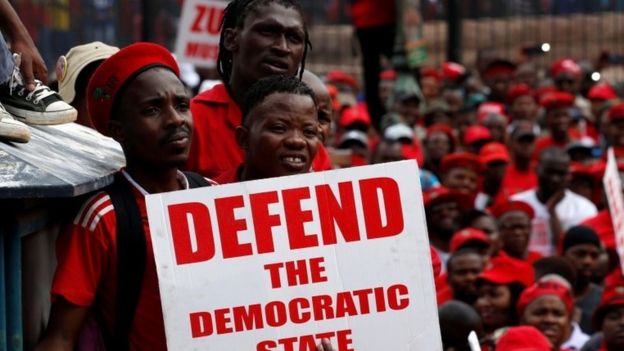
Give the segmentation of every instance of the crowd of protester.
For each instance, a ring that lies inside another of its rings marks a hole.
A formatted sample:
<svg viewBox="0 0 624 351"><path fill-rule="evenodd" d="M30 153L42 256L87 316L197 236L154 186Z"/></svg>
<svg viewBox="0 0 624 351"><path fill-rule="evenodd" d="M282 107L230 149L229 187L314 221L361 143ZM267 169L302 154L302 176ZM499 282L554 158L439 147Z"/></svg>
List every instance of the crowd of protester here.
<svg viewBox="0 0 624 351"><path fill-rule="evenodd" d="M120 49L97 42L74 47L58 61L57 72L59 95L77 111L77 122L119 140L128 163L114 181L136 200L143 225L143 236L149 237L143 195L150 193L410 159L419 164L444 350L468 350L467 334L475 330L484 350L624 350L624 281L617 252L613 221L608 208L602 184L608 147L614 150L620 172L624 172L624 104L613 85L601 81L581 89L586 73L573 58L559 58L544 70L533 62L514 63L504 58L493 59L480 70L449 62L407 73L388 66L380 70L377 89L366 89L358 78L342 71L314 72L304 70L309 38L301 8L295 1L232 1L224 15L217 66L221 82L190 99L188 86L183 86L177 61L160 45L141 43ZM133 349L162 349L166 347L150 240L142 244L146 262L144 283L133 309L138 317L119 331L118 299L113 293L119 279L115 261L119 211L108 188L89 199L77 215L66 237L59 241L59 264L52 289L54 301L48 330L39 349L72 349L93 305L99 307L101 320L117 342ZM369 109L362 92L378 91L377 106ZM212 180L195 182L196 175L181 170L196 172ZM403 74L419 84L404 84ZM318 350L332 348L325 342Z"/></svg>

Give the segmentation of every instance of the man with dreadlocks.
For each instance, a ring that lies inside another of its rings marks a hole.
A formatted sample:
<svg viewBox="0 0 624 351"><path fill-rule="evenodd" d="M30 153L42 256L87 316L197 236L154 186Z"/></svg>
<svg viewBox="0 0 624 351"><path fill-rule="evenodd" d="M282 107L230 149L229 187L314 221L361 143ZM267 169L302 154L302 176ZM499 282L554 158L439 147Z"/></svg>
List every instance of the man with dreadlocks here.
<svg viewBox="0 0 624 351"><path fill-rule="evenodd" d="M223 82L193 99L191 106L195 126L194 135L187 168L209 177L215 177L240 165L244 158L244 152L236 145L235 130L241 124L241 106L245 95L252 84L262 78L275 75L293 76L304 71L306 54L310 44L302 8L297 0L234 0L226 7L222 23L217 68ZM332 168L329 159L316 157L312 166L314 170L322 170ZM318 155L328 155L324 151Z"/></svg>

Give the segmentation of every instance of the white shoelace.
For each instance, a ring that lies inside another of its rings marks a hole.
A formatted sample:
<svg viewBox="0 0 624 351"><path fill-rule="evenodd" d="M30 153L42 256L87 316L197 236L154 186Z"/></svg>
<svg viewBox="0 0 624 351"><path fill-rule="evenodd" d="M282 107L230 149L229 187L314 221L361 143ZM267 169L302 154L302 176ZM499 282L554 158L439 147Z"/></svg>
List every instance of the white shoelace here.
<svg viewBox="0 0 624 351"><path fill-rule="evenodd" d="M23 96L27 90L24 83L23 78L19 69L21 61L21 55L16 53L13 56L15 64L10 83L9 87L10 89L9 93L13 96L13 91L16 90L18 96ZM27 102L32 100L34 104L38 104L43 99L56 93L48 87L43 85L41 81L35 79L35 89L27 94L25 98Z"/></svg>

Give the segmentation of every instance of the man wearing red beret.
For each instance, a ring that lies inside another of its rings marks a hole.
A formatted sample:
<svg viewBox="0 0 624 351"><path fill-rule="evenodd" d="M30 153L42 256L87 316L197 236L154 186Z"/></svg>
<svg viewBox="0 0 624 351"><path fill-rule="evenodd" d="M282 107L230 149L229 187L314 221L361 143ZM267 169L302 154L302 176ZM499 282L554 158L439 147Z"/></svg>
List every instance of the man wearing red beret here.
<svg viewBox="0 0 624 351"><path fill-rule="evenodd" d="M491 142L482 147L480 151L479 156L483 172L482 190L478 194L475 200L475 208L482 210L506 199L510 195L501 193L501 186L509 164L511 160L509 154L505 145L497 142Z"/></svg>
<svg viewBox="0 0 624 351"><path fill-rule="evenodd" d="M506 254L513 258L524 261L531 264L543 256L538 253L528 249L532 226L531 222L534 217L534 211L527 203L519 201L504 201L488 209L497 219L500 236L501 248Z"/></svg>
<svg viewBox="0 0 624 351"><path fill-rule="evenodd" d="M505 177L503 178L500 193L504 196L509 197L517 193L531 189L537 186L537 177L535 173L533 160L532 159L534 153L536 136L537 135L535 126L531 122L524 120L516 121L512 124L509 139L509 145L512 161L506 170Z"/></svg>
<svg viewBox="0 0 624 351"><path fill-rule="evenodd" d="M475 197L478 187L478 175L481 170L481 164L477 155L465 152L458 152L447 155L443 158L440 164L441 183L446 187L464 194L471 197Z"/></svg>
<svg viewBox="0 0 624 351"><path fill-rule="evenodd" d="M549 134L540 138L536 142L536 146L534 155L534 159L538 159L542 151L550 147L565 148L576 136L570 128L571 122L570 109L574 103L574 96L566 92L556 91L544 95L540 102L544 108L546 113L545 118L545 123Z"/></svg>
<svg viewBox="0 0 624 351"><path fill-rule="evenodd" d="M126 160L126 168L117 173L113 184L89 198L78 212L67 233L59 240L58 263L51 291L53 302L47 331L37 350L73 350L83 325L92 310L97 316L109 350L166 350L164 326L155 265L145 205L145 195L184 189L191 187L209 185L207 180L195 174L182 173L179 169L187 160L192 134L192 120L189 107L190 99L179 77L179 68L173 56L163 47L148 43L137 43L124 48L103 62L94 73L87 88L88 111L98 131L113 138L121 144Z"/></svg>

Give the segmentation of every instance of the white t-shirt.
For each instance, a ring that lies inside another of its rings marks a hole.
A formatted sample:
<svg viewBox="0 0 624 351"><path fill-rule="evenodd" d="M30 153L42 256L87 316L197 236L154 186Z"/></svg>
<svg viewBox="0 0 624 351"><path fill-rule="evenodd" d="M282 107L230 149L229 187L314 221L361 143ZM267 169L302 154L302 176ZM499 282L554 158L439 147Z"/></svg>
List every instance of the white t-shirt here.
<svg viewBox="0 0 624 351"><path fill-rule="evenodd" d="M532 223L532 232L529 244L529 250L538 252L545 256L549 256L555 253L555 248L552 243L552 235L549 223L550 217L546 206L537 199L536 189L532 189L513 195L511 199L525 202L531 206L535 212L535 216ZM557 204L555 210L559 218L563 230L565 231L572 227L597 214L597 210L594 204L587 199L566 189L563 199Z"/></svg>

